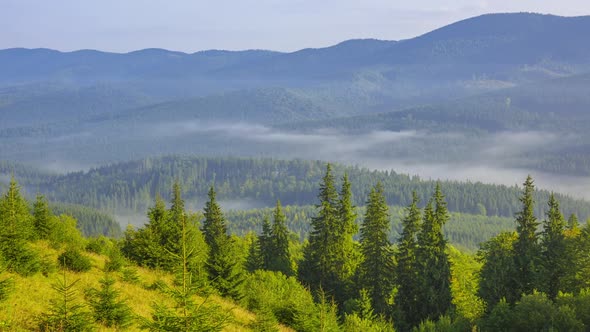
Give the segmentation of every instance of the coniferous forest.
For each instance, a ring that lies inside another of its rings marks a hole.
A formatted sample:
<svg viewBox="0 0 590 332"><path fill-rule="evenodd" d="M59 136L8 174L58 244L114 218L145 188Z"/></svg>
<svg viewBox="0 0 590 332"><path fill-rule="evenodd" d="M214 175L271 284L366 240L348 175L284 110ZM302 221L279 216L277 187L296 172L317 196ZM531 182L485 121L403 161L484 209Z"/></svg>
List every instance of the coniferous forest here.
<svg viewBox="0 0 590 332"><path fill-rule="evenodd" d="M346 173L337 179L331 164L327 165L317 187L317 196L308 235L303 241L287 227L287 218L280 200L262 216L260 232L236 236L228 232L228 220L218 201L215 187L210 186L203 211L187 210L179 180L170 187L170 201L165 201L158 196L146 212L145 224L140 227L129 226L121 237L85 237L77 226L76 219L51 207L46 198L39 194L32 203L26 200L17 181L13 178L0 201L2 276L0 280L0 322L5 329L53 331L130 330L175 331L220 331L226 329L321 331L546 331L584 331L589 327L590 297L590 227L579 222L575 214L564 218L558 199L552 193L545 203L534 200L534 180L529 176L520 189L520 207L514 218L514 230L502 232L482 243L476 253L463 252L450 244L442 231L450 216L442 184L437 184L425 202L413 191L411 201L404 209L400 232L393 242L390 238L390 211L382 183L377 182L369 190L362 211L352 202L352 181ZM536 204L547 205L545 216L534 214ZM31 297L24 299L18 294L35 284Z"/></svg>

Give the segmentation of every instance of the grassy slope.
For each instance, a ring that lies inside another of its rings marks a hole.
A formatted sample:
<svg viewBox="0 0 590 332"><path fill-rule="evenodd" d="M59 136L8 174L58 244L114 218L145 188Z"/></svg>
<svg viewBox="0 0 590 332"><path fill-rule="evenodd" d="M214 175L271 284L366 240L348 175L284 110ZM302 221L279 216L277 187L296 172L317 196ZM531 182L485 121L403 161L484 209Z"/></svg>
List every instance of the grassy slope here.
<svg viewBox="0 0 590 332"><path fill-rule="evenodd" d="M39 273L31 277L24 277L12 274L7 274L14 281L14 287L8 299L0 304L0 331L28 331L36 329L35 318L48 310L51 299L55 298L56 294L50 286L61 277L61 270L50 274L46 277ZM136 268L141 281L137 284L132 284L121 281L120 274L116 273L117 282L116 287L121 291L121 296L127 300L134 313L143 317L150 317L152 310L151 305L155 302L171 303L168 298L156 290L149 290L145 287L157 281L171 282L171 275L148 269ZM212 296L206 300L219 305L225 310L232 313L233 320L225 327L224 331L251 331L248 325L256 319L255 314L244 309L232 302L216 296ZM76 287L78 291L79 304L83 302L83 290L92 287L99 288L99 280L103 275L102 268L105 262L106 257L89 253L85 253L91 258L93 265L92 270L86 273L66 273L68 280L80 279ZM59 252L44 243L34 244L39 251L43 253L44 258L56 262ZM125 330L131 331L140 331L136 323ZM115 330L99 326L98 331L117 331ZM280 331L291 331L290 329L280 326ZM198 301L204 301L204 298L199 298Z"/></svg>

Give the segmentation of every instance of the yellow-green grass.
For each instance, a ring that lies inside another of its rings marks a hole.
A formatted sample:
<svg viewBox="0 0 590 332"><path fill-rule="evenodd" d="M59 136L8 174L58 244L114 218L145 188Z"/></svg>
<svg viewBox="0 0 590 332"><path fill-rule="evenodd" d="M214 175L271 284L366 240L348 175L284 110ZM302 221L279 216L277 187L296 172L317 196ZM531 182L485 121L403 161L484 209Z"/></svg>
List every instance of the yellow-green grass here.
<svg viewBox="0 0 590 332"><path fill-rule="evenodd" d="M57 270L45 276L40 273L33 276L25 277L9 273L2 274L0 280L8 277L12 279L13 287L7 300L0 303L0 331L35 331L38 325L38 319L50 308L50 300L57 296L51 285L63 277L63 271ZM146 288L158 280L171 285L172 276L164 272L142 268L134 266L140 279L140 283L134 284L122 281L120 273L111 273L117 280L116 287L133 311L135 315L146 318L150 318L153 303L161 303L173 305L170 298L158 290ZM255 314L226 299L214 295L205 299L197 297L194 301L216 304L231 314L231 320L223 331L251 331L248 326L257 319ZM89 272L80 273L66 272L66 277L69 282L76 280L77 298L79 303L84 303L83 291L91 287L98 288L100 279L105 276L103 269L107 257L90 253L85 254L90 257L93 267ZM60 251L52 248L47 243L39 242L34 245L46 260L56 262ZM124 330L128 331L140 331L139 324L137 318L133 325ZM115 331L117 330L103 327L97 324L97 331ZM280 331L293 331L285 327L280 326Z"/></svg>

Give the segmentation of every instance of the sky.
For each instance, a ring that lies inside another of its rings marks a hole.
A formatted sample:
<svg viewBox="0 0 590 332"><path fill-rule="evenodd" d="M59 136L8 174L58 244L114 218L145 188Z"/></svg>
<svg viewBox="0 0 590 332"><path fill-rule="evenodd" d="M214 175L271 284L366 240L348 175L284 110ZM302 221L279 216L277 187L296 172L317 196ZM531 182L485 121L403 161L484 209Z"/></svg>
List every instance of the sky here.
<svg viewBox="0 0 590 332"><path fill-rule="evenodd" d="M116 52L125 52L147 48L159 48L187 52L193 52L208 49L240 50L245 49L267 49L281 51L292 51L309 47L325 47L347 39L360 38L373 38L391 40L411 38L456 21L486 13L505 12L534 12L570 16L590 15L590 0L342 0L102 0L87 1L75 0L0 0L0 49L16 47L38 48L42 47L68 51L82 49L94 49Z"/></svg>

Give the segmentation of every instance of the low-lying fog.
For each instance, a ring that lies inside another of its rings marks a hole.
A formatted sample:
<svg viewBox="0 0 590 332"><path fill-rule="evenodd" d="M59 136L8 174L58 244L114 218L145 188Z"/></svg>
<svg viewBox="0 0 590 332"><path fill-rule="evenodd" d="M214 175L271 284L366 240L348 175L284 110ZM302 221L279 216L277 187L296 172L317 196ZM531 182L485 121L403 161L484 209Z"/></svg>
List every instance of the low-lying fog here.
<svg viewBox="0 0 590 332"><path fill-rule="evenodd" d="M85 129L83 136L73 134L69 137L61 137L63 146L70 146L58 153L47 152L35 166L48 170L62 172L87 169L104 163L105 156L117 155L116 160L129 160L142 158L151 155L182 154L270 157L286 159L294 158L333 161L381 170L392 170L429 179L472 181L509 185L521 184L529 173L534 176L538 187L555 191L590 200L590 177L574 176L535 171L526 166L527 159L522 154L534 155L539 151L547 152L549 147L553 149L574 144L580 137L533 131L470 134L449 132L437 133L415 130L395 132L385 130L354 134L336 130L286 131L265 126L240 123L208 123L196 121L163 123L149 127L144 124L131 125L123 131L119 129L109 132ZM51 140L45 140L37 145L27 145L20 150L32 156L37 149L38 156ZM24 155L12 153L5 159L18 161ZM84 161L76 158L85 153ZM99 141L93 141L91 137L100 137Z"/></svg>

